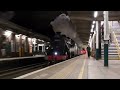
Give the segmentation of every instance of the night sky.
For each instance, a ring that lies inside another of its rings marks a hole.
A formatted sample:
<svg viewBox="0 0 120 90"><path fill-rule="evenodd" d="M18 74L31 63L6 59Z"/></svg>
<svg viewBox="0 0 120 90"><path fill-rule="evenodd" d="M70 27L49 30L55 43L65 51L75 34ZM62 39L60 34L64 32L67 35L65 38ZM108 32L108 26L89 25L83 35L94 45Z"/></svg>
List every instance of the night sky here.
<svg viewBox="0 0 120 90"><path fill-rule="evenodd" d="M57 16L63 13L66 13L67 15L66 11L14 11L13 15L14 14L13 16L11 13L10 21L11 21L17 24L32 30L32 32L36 32L47 36L51 38L54 34L54 32L51 26L50 27L50 22L54 20Z"/></svg>

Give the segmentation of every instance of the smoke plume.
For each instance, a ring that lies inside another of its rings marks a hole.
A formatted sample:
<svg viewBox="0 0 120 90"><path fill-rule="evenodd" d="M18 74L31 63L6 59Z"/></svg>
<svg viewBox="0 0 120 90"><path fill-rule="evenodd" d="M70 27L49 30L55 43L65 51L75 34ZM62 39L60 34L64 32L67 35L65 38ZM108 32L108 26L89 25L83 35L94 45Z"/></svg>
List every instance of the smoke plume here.
<svg viewBox="0 0 120 90"><path fill-rule="evenodd" d="M55 20L51 22L52 27L53 25L53 30L56 32L61 32L61 34L65 34L66 36L71 38L72 39L80 46L82 45L82 42L78 36L77 32L76 31L75 24L74 26L70 19L68 15L67 17L66 14L62 14L58 16Z"/></svg>

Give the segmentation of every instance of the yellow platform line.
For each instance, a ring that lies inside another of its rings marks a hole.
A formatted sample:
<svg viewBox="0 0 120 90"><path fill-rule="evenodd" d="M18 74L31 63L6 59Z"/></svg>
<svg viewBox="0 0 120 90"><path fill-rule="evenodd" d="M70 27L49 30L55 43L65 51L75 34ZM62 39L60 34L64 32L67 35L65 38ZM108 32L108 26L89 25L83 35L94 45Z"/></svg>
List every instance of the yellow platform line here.
<svg viewBox="0 0 120 90"><path fill-rule="evenodd" d="M116 58L108 58L108 60L120 60L120 59ZM101 59L99 60L103 60L105 59Z"/></svg>
<svg viewBox="0 0 120 90"><path fill-rule="evenodd" d="M82 79L85 67L86 60L86 56L85 59L83 63L82 67L78 76L78 79Z"/></svg>

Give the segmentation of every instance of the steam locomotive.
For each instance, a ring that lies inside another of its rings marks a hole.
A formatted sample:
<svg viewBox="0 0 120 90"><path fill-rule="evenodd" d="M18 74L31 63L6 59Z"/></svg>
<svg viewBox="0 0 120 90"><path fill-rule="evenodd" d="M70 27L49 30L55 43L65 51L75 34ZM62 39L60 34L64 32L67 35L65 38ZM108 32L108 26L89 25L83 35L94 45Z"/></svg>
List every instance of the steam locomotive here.
<svg viewBox="0 0 120 90"><path fill-rule="evenodd" d="M56 33L52 40L51 41L51 42L49 46L48 48L47 46L48 51L47 49L47 54L45 58L46 60L51 61L60 61L64 60L69 59L78 55L79 55L79 49L77 45L73 40L68 37L64 36L66 35L61 35L61 33L60 32L56 32Z"/></svg>

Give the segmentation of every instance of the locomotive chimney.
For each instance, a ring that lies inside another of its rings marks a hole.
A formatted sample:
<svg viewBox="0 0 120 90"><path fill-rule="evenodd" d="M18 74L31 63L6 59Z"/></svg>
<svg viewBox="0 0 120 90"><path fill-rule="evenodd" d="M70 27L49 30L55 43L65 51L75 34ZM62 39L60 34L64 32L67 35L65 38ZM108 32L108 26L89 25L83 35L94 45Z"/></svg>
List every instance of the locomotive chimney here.
<svg viewBox="0 0 120 90"><path fill-rule="evenodd" d="M63 34L62 36L65 37L67 36Z"/></svg>
<svg viewBox="0 0 120 90"><path fill-rule="evenodd" d="M56 32L56 34L61 35L61 32Z"/></svg>

